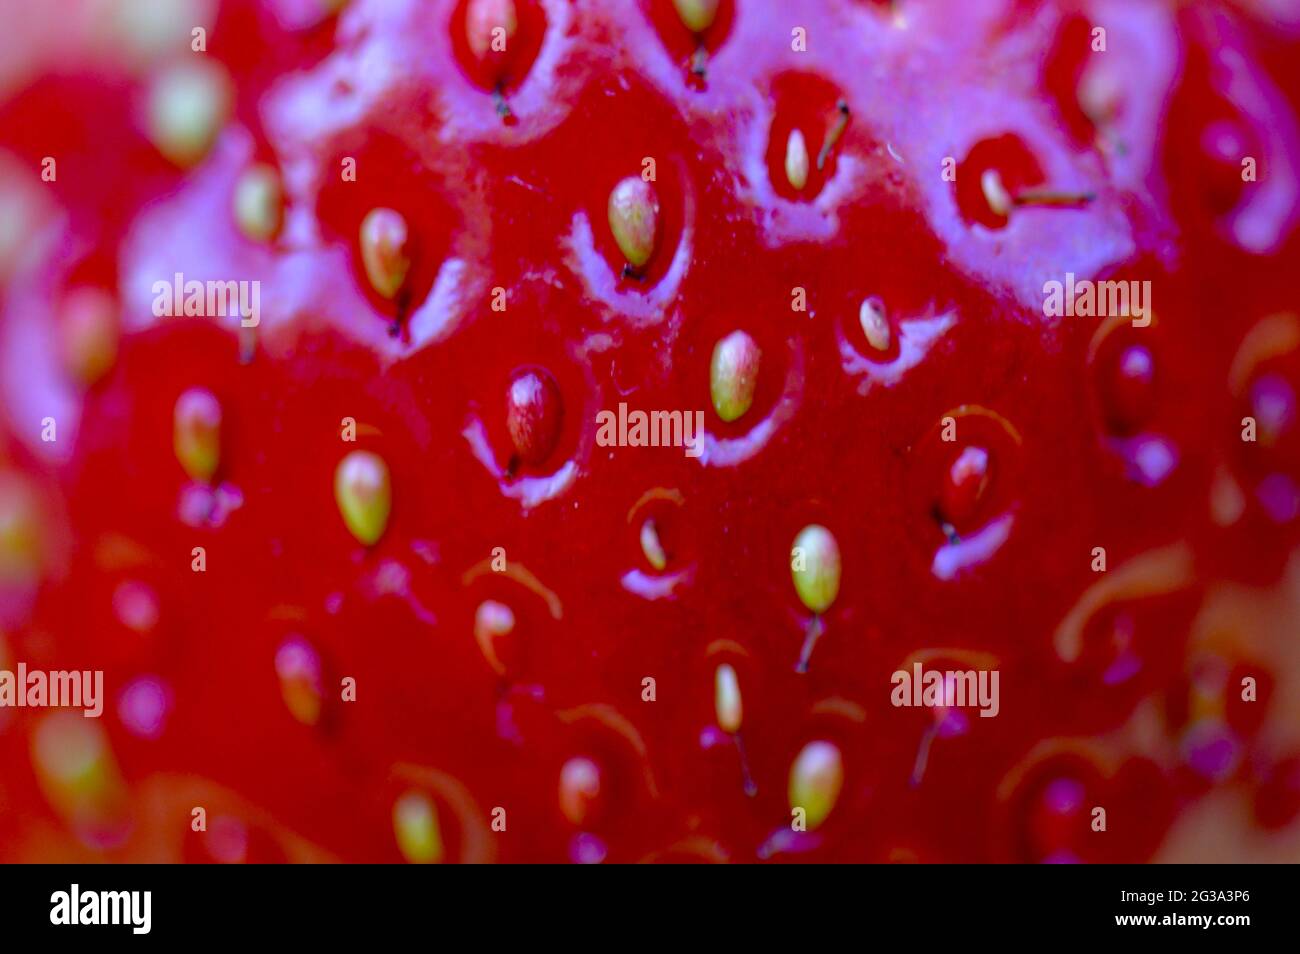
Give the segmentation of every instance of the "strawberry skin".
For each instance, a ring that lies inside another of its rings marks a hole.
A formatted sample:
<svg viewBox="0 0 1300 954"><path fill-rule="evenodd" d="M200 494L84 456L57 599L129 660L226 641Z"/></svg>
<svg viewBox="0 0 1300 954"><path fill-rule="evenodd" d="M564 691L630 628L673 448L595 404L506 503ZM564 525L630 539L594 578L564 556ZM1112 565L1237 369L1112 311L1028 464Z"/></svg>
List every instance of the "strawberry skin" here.
<svg viewBox="0 0 1300 954"><path fill-rule="evenodd" d="M1300 671L1293 650L1300 591L1300 303L1289 275L1300 260L1299 22L1272 3L1099 4L592 0L227 0L204 22L206 5L178 3L176 20L146 31L122 2L64 24L37 17L31 42L0 102L0 388L0 668L104 670L105 716L0 708L0 860L317 861L1001 861L1294 860ZM914 666L999 672L999 713L893 706L890 677ZM1151 321L1045 313L1045 284L1066 279L1151 282ZM700 447L604 446L596 415L620 407L704 414ZM155 285L177 280L260 282L259 316L158 316ZM111 55L94 38L106 29L134 39Z"/></svg>

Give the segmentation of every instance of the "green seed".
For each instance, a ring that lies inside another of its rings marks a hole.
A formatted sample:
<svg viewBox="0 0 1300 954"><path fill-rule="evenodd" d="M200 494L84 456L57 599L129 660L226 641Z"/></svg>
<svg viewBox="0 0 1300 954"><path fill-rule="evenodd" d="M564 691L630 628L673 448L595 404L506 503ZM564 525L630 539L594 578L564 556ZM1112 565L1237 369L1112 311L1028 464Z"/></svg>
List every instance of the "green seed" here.
<svg viewBox="0 0 1300 954"><path fill-rule="evenodd" d="M806 527L799 533L793 544L791 566L794 585L800 599L811 612L818 614L824 613L833 603L838 593L841 576L841 556L836 539L827 528L814 524Z"/></svg>
<svg viewBox="0 0 1300 954"><path fill-rule="evenodd" d="M71 377L83 386L90 386L103 377L112 367L116 359L119 341L118 304L112 296L100 289L85 287L71 292L65 300L60 312L60 344L64 367Z"/></svg>
<svg viewBox="0 0 1300 954"><path fill-rule="evenodd" d="M232 98L229 78L222 68L200 57L162 73L156 77L151 90L148 107L148 128L151 139L162 154L178 166L187 167L194 165L209 152L229 114Z"/></svg>
<svg viewBox="0 0 1300 954"><path fill-rule="evenodd" d="M807 831L815 830L825 821L837 802L843 783L843 769L841 753L835 745L826 741L812 741L804 747L793 762L790 772L788 794L791 809L802 808L806 815Z"/></svg>
<svg viewBox="0 0 1300 954"><path fill-rule="evenodd" d="M38 501L32 487L13 470L0 469L0 586L10 583L22 584L34 580L40 568L45 547Z"/></svg>
<svg viewBox="0 0 1300 954"><path fill-rule="evenodd" d="M257 163L245 170L236 183L233 199L235 220L240 230L247 238L257 241L267 241L274 237L281 225L283 200L280 179L275 169L267 164Z"/></svg>
<svg viewBox="0 0 1300 954"><path fill-rule="evenodd" d="M733 422L745 414L753 404L761 356L759 346L747 333L738 330L731 333L716 344L713 352L710 369L711 398L716 412L724 422Z"/></svg>
<svg viewBox="0 0 1300 954"><path fill-rule="evenodd" d="M209 481L216 472L220 457L220 433L222 421L221 404L211 392L201 388L192 388L181 394L174 407L174 451L185 472L195 481Z"/></svg>
<svg viewBox="0 0 1300 954"><path fill-rule="evenodd" d="M407 861L414 864L441 863L444 855L444 847L437 817L436 807L430 797L420 792L410 791L398 798L394 804L392 814L394 831L399 849Z"/></svg>
<svg viewBox="0 0 1300 954"><path fill-rule="evenodd" d="M652 186L639 177L627 177L619 182L611 192L608 203L608 217L611 230L619 248L629 265L639 269L649 261L655 249L659 210L658 201Z"/></svg>
<svg viewBox="0 0 1300 954"><path fill-rule="evenodd" d="M376 292L385 298L394 298L405 282L411 264L408 246L409 238L406 220L401 214L390 208L374 208L365 216L360 228L360 247L363 264L369 281Z"/></svg>
<svg viewBox="0 0 1300 954"><path fill-rule="evenodd" d="M335 498L347 528L358 541L368 546L377 542L385 531L391 509L392 493L388 467L382 458L368 451L356 450L348 454L338 465L335 477Z"/></svg>

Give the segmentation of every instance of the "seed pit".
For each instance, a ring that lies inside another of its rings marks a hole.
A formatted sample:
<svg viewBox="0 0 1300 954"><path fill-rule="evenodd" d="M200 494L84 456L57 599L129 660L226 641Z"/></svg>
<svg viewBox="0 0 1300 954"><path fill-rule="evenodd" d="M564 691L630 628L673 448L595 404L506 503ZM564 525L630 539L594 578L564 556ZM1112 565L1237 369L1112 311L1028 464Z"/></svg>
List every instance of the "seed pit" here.
<svg viewBox="0 0 1300 954"><path fill-rule="evenodd" d="M786 73L776 77L772 85L773 116L766 155L770 181L777 196L792 201L812 201L835 174L838 155L843 147L843 135L851 126L851 111L841 92L832 84L816 75L803 73Z"/></svg>
<svg viewBox="0 0 1300 954"><path fill-rule="evenodd" d="M329 176L319 195L316 211L325 237L349 249L356 286L377 313L400 332L407 316L425 301L451 248L451 234L458 215L443 195L441 183L428 173L416 155L394 137L372 134L359 143L339 147L328 166ZM393 295L386 295L372 282L365 263L362 246L362 225L378 209L390 209L401 217L407 230L406 255L409 263L399 289ZM346 158L355 162L356 181L344 181L342 175Z"/></svg>
<svg viewBox="0 0 1300 954"><path fill-rule="evenodd" d="M1008 134L978 142L958 165L955 191L958 208L967 222L979 224L991 229L1001 229L1007 225L1014 206L1014 197L1020 190L1042 184L1044 175L1037 161L1026 145L1015 135Z"/></svg>

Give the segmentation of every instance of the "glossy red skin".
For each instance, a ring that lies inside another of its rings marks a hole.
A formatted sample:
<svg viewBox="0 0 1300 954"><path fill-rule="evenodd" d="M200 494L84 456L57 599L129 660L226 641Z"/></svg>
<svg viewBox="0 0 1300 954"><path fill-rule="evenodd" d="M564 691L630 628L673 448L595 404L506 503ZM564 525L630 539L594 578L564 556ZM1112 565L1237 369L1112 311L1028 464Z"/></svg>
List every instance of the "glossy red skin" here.
<svg viewBox="0 0 1300 954"><path fill-rule="evenodd" d="M266 830L253 857L279 860L291 832L340 860L399 860L389 814L406 764L434 768L464 785L481 820L469 824L436 794L450 860L567 861L574 834L554 795L561 765L580 754L602 765L604 802L591 827L615 862L657 857L750 861L789 820L786 774L804 742L829 738L844 752L845 789L827 825L777 860L1042 860L1036 787L1067 774L1110 811L1112 838L1070 841L1082 860L1148 860L1176 815L1207 789L1177 758L1114 735L1146 699L1178 710L1193 617L1216 581L1276 582L1297 534L1248 507L1235 526L1216 528L1206 503L1217 466L1257 478L1226 383L1234 351L1258 318L1297 306L1290 272L1300 255L1292 224L1271 254L1249 255L1223 236L1190 151L1211 86L1199 67L1217 7L1106 22L1113 37L1138 36L1185 66L1166 119L1113 171L1056 106L1040 65L1061 21L1051 5L992 2L912 14L918 46L875 4L826 1L799 8L757 0L726 11L727 36L711 39L707 81L693 84L662 12L627 3L544 4L551 30L531 74L508 92L515 122L505 125L452 52L452 3L359 5L340 25L339 59L364 42L386 45L407 72L353 123L307 112L290 72L328 67L329 25L295 36L231 3L214 29L211 51L231 67L249 150L274 161L305 160L326 185L293 195L296 211L321 226L267 251L237 235L223 185L243 164L237 146L184 175L155 156L104 75L21 94L0 107L6 147L34 162L60 134L57 201L73 211L66 233L35 268L13 280L47 295L80 279L113 283L123 262L204 277L214 260L289 292L286 310L266 305L255 359L241 364L236 336L210 319L166 319L126 337L112 375L86 395L70 457L51 463L31 452L30 420L9 420L8 454L48 490L56 545L33 609L4 620L12 655L38 667L104 668L109 694L143 672L167 681L174 704L159 740L134 737L110 708L103 722L133 794L134 836L109 856L200 860L179 775L237 792L247 821ZM1141 430L1167 436L1180 459L1157 488L1132 481L1107 433L1097 390L1107 378L1087 357L1096 319L1046 320L1025 298L1075 262L1157 282L1157 325L1115 332L1153 350L1158 400ZM994 410L1015 432L971 418L998 465L983 507L1015 518L1005 546L952 581L930 569L945 538L932 513L946 461L940 419L967 404ZM1051 635L1093 583L1092 548L1105 546L1110 567L1181 539L1196 553L1197 575L1176 593L1131 604L1135 674L1107 685L1117 653L1101 621L1075 664L1058 657ZM1047 179L1099 191L1087 209L1015 211L1003 230L970 225L938 161L1014 129ZM467 296L444 340L421 341L408 318L367 290L351 223L377 204L400 209L421 244L410 282L416 311L449 254L465 260ZM1001 673L1003 715L936 742L918 782L915 758L934 713L889 705L890 674L925 649L990 653ZM777 406L791 380L795 410L752 459L713 467L674 449L594 447L592 420L600 408L704 409L709 434L740 438ZM220 480L242 490L244 504L218 529L190 529L176 517L185 477L170 448L174 398L194 385L212 389L225 410ZM837 95L854 111L825 180L854 160L861 185L824 214L768 192L770 102L784 122L824 128ZM29 758L30 711L0 729L0 857L75 857L81 850L38 789ZM959 319L902 379L862 394L842 366L839 339L866 355L856 307L878 294L893 323L952 310ZM528 365L549 369L565 402L562 430L550 462L508 479L503 395L513 372ZM602 213L610 187L654 155L664 222L643 282L625 279ZM830 527L842 550L843 581L806 675L793 671L809 620L790 583L789 545L806 523ZM336 461L356 445L381 454L392 472L393 510L386 534L368 551L347 534L331 492ZM739 326L755 337L765 357L753 410L727 426L709 408L708 365L714 342ZM684 503L653 514L684 581L669 599L645 600L619 581L646 565L629 511L652 488L676 488ZM330 689L321 726L301 726L284 707L272 661L288 635L303 634L322 655ZM759 794L744 796L735 746L700 742L713 723L713 669L722 661L736 666L744 699L743 743ZM124 251L153 202L187 209L199 237L178 247ZM1294 111L1300 78L1279 37L1237 15L1234 23ZM472 638L475 607L493 597L517 614L499 676ZM161 607L155 632L132 635L113 617L112 593L128 579L153 587ZM1237 783L1253 790L1285 751L1245 724ZM556 594L562 617L511 578L473 571L500 547ZM530 508L507 491L574 460L578 475L566 492ZM110 533L131 539L148 555L138 566L97 562L96 547ZM1159 105L1168 91L1146 73L1128 72L1126 94ZM405 594L376 595L376 570L395 562L410 575ZM475 854L470 831L499 805L510 821ZM103 97L71 123L42 118L42 102L81 103ZM119 162L119 190L88 189L82 170ZM481 419L497 471L475 458L463 432ZM580 212L595 236L589 256L564 249ZM256 43L233 45L222 32L254 16ZM674 294L672 260L689 229L687 268ZM360 156L357 183L335 179L344 155ZM1273 463L1297 475L1294 433ZM365 425L357 445L339 441L345 416ZM356 678L357 702L336 701L341 676ZM809 52L790 51L791 26L808 29ZM612 710L644 748L595 716ZM792 287L807 289L808 313L790 312ZM193 546L207 547L207 573L190 572ZM504 314L489 308L496 285L508 291ZM656 679L656 701L641 700L644 677ZM144 794L168 792L165 813Z"/></svg>

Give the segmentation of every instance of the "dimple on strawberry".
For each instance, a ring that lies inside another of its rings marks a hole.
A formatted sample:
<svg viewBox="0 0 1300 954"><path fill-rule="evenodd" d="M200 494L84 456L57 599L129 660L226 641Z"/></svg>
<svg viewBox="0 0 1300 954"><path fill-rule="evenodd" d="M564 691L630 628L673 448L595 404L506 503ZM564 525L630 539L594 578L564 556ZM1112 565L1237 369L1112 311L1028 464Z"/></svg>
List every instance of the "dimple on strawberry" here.
<svg viewBox="0 0 1300 954"><path fill-rule="evenodd" d="M0 446L0 667L104 671L104 715L0 707L0 856L7 860L317 861L942 861L1277 860L1297 812L1294 620L1298 589L1300 321L1295 293L1300 22L1273 3L1143 5L739 0L237 0L170 4L168 17L145 23L126 0L67 18L38 11L0 103L3 442ZM998 673L998 706L897 705L890 680L915 668ZM1149 288L1137 315L1047 308L1050 282ZM598 414L644 411L650 432L598 440ZM674 425L700 413L704 432L688 445ZM238 282L257 283L260 296L232 309ZM160 315L159 294L193 310Z"/></svg>

